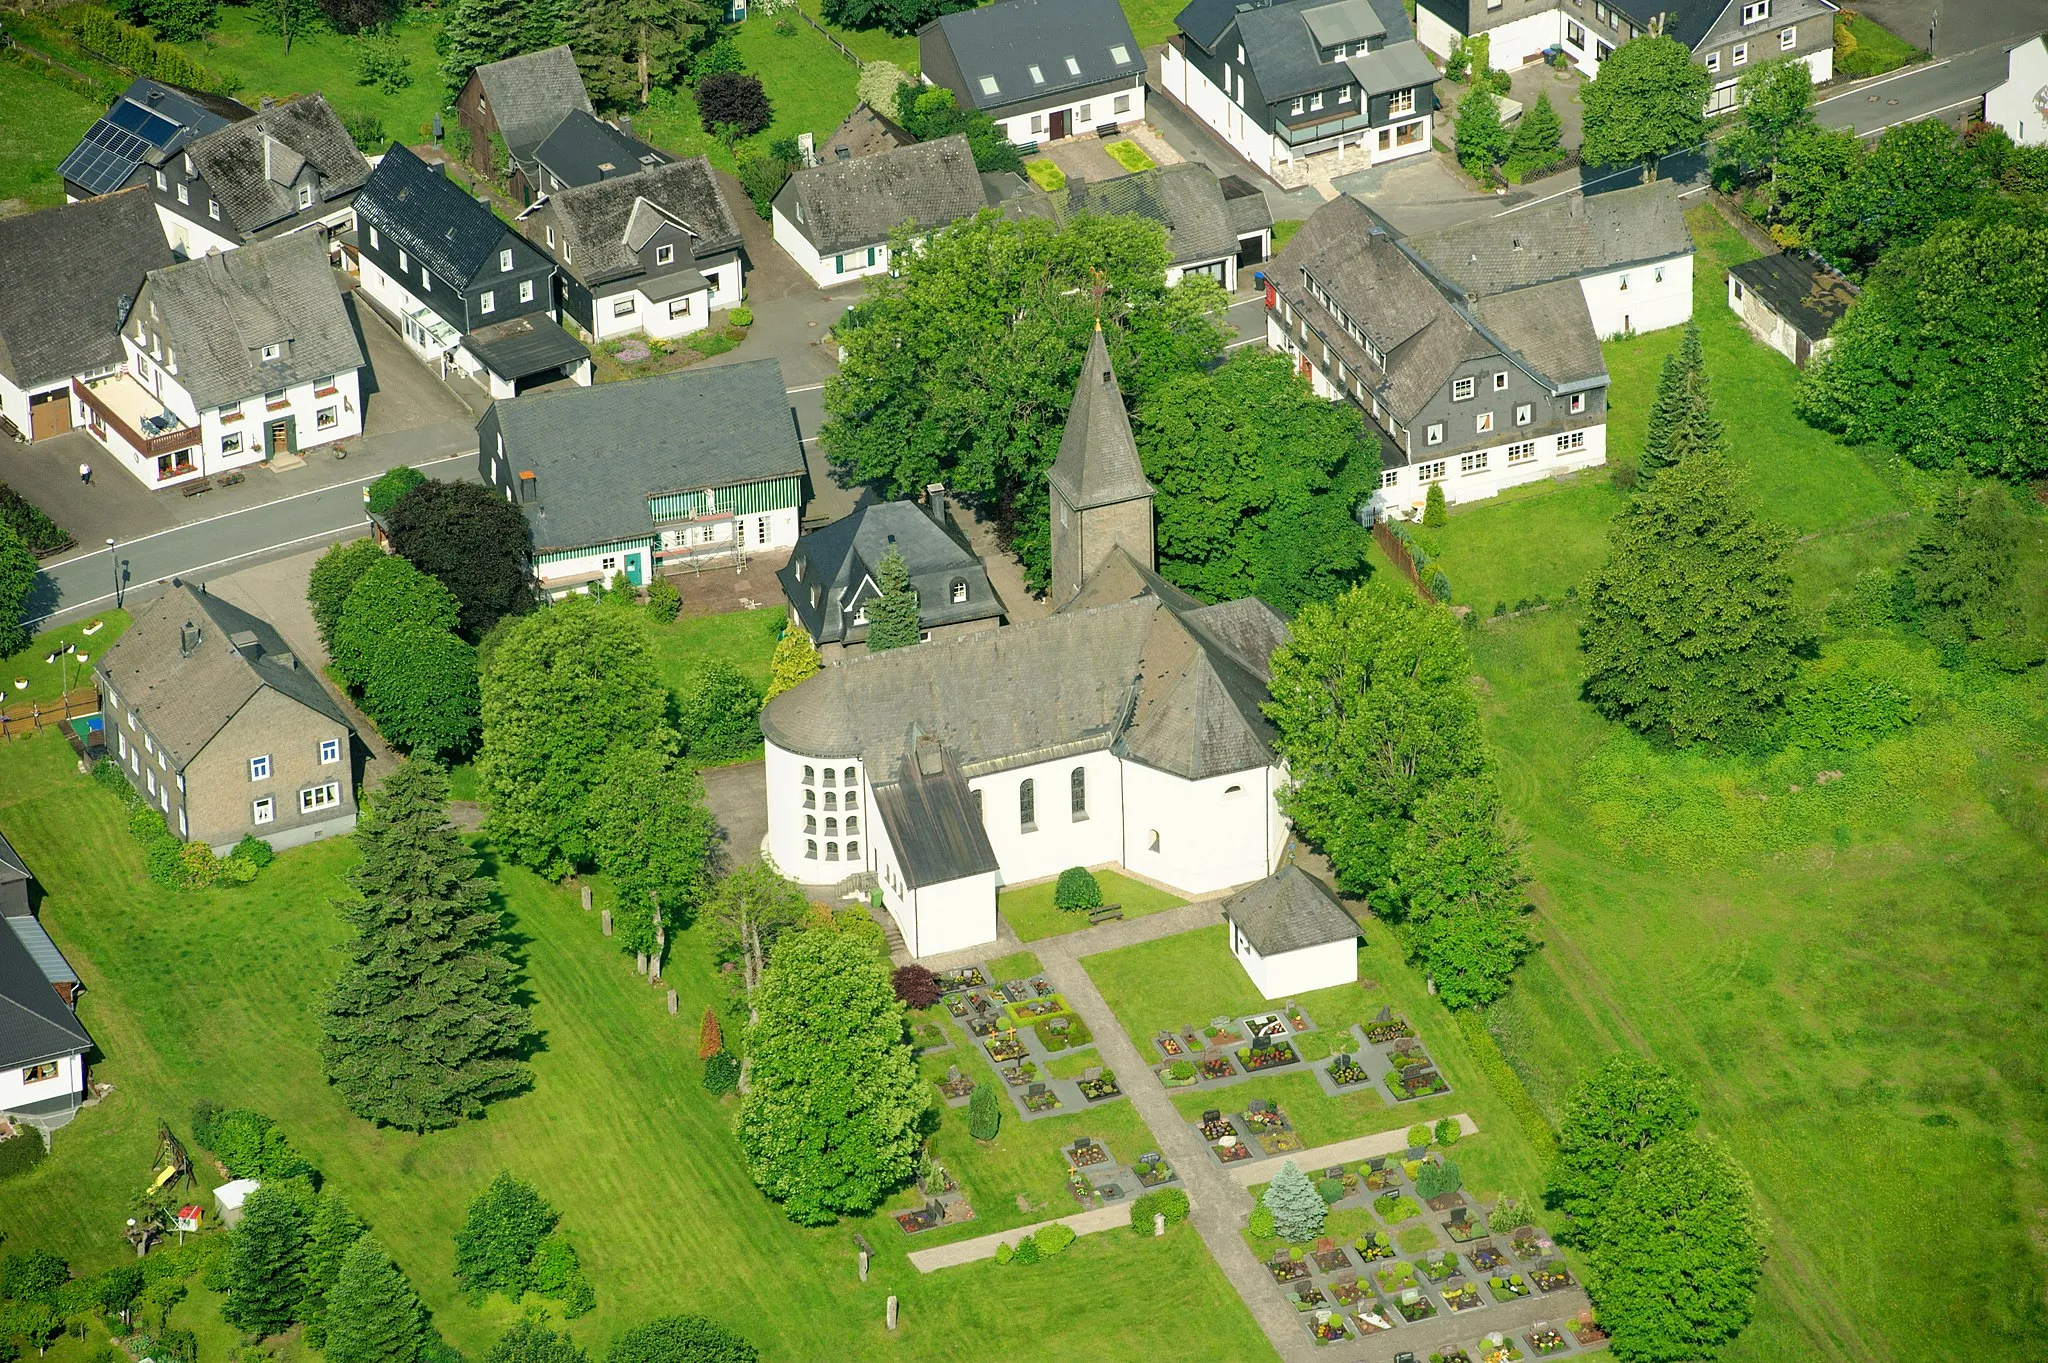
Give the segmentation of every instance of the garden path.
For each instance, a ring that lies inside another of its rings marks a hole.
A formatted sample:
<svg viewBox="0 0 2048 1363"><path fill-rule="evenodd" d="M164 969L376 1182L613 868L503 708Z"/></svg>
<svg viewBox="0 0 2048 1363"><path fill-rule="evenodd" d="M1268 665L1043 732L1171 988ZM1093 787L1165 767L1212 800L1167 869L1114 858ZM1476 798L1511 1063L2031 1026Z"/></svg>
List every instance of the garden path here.
<svg viewBox="0 0 2048 1363"><path fill-rule="evenodd" d="M980 1237L909 1253L909 1262L921 1273L975 1261L993 1258L999 1243L1015 1243L1045 1227L1062 1223L1079 1235L1130 1226L1130 1209L1126 1202Z"/></svg>
<svg viewBox="0 0 2048 1363"><path fill-rule="evenodd" d="M1407 1132L1404 1128L1362 1136L1305 1150L1255 1161L1243 1161L1227 1166L1227 1173L1241 1186L1247 1188L1269 1181L1282 1165L1290 1160L1303 1170L1326 1168L1399 1152L1407 1149ZM1477 1132L1476 1123L1468 1113L1459 1113L1455 1115L1463 1135L1469 1136Z"/></svg>

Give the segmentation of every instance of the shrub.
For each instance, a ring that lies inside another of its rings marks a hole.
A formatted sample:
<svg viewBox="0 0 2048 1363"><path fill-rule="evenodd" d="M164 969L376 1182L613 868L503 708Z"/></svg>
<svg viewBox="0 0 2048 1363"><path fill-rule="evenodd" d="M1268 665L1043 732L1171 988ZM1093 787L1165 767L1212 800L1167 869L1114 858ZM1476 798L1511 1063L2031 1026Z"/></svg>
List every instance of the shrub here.
<svg viewBox="0 0 2048 1363"><path fill-rule="evenodd" d="M388 513L406 493L427 481L426 476L410 466L401 465L387 471L370 484L366 490L365 509L371 515L380 517Z"/></svg>
<svg viewBox="0 0 2048 1363"><path fill-rule="evenodd" d="M721 1051L705 1061L702 1084L705 1089L716 1097L736 1090L739 1076L739 1062L729 1052Z"/></svg>
<svg viewBox="0 0 2048 1363"><path fill-rule="evenodd" d="M15 1135L0 1142L0 1182L27 1172L41 1162L47 1152L41 1133L33 1128L18 1128Z"/></svg>
<svg viewBox="0 0 2048 1363"><path fill-rule="evenodd" d="M194 1103L190 1113L190 1123L194 1140L202 1149L213 1150L218 1142L218 1124L225 1110L212 1099L202 1099Z"/></svg>
<svg viewBox="0 0 2048 1363"><path fill-rule="evenodd" d="M913 963L898 968L891 974L891 985L896 995L909 1009L924 1009L938 1003L941 993L937 979L931 970L923 965Z"/></svg>
<svg viewBox="0 0 2048 1363"><path fill-rule="evenodd" d="M759 77L739 72L719 72L702 78L697 82L696 97L703 126L709 130L734 129L742 136L752 135L767 127L773 115Z"/></svg>
<svg viewBox="0 0 2048 1363"><path fill-rule="evenodd" d="M1430 1142L1432 1137L1432 1127L1426 1123L1418 1123L1410 1126L1406 1134L1408 1148L1426 1147Z"/></svg>
<svg viewBox="0 0 2048 1363"><path fill-rule="evenodd" d="M1099 907L1103 902L1099 884L1094 875L1084 867L1069 867L1060 873L1054 892L1054 906L1062 910L1081 911Z"/></svg>
<svg viewBox="0 0 2048 1363"><path fill-rule="evenodd" d="M1824 665L1810 668L1789 697L1785 734L1789 745L1814 751L1857 752L1910 725L1918 715L1919 704L1903 682L1856 657L1832 668Z"/></svg>
<svg viewBox="0 0 2048 1363"><path fill-rule="evenodd" d="M1271 1239L1275 1234L1275 1218L1271 1209L1262 1202L1254 1206L1250 1215L1248 1229L1254 1239Z"/></svg>
<svg viewBox="0 0 2048 1363"><path fill-rule="evenodd" d="M1459 1121L1454 1117L1445 1117L1436 1123L1434 1133L1436 1144L1447 1147L1453 1145L1460 1138L1462 1131Z"/></svg>
<svg viewBox="0 0 2048 1363"><path fill-rule="evenodd" d="M761 705L760 690L731 664L720 660L703 669L679 701L677 727L687 744L689 760L698 765L715 765L742 759L758 751L761 739L758 721Z"/></svg>
<svg viewBox="0 0 2048 1363"><path fill-rule="evenodd" d="M1183 1058L1175 1061L1169 1067L1169 1073L1173 1079L1184 1082L1193 1078L1196 1073L1196 1066L1194 1061Z"/></svg>
<svg viewBox="0 0 2048 1363"><path fill-rule="evenodd" d="M344 128L359 151L372 155L388 145L380 117L374 113L353 112L341 115Z"/></svg>
<svg viewBox="0 0 2048 1363"><path fill-rule="evenodd" d="M1318 1194L1326 1204L1333 1204L1344 1196L1345 1188L1342 1179L1334 1178L1325 1178L1317 1181L1315 1186Z"/></svg>
<svg viewBox="0 0 2048 1363"><path fill-rule="evenodd" d="M234 1178L249 1177L275 1182L315 1174L313 1166L293 1148L284 1133L267 1115L244 1107L218 1112L211 1124L212 1143L206 1145ZM200 1113L195 1109L195 1138Z"/></svg>
<svg viewBox="0 0 2048 1363"><path fill-rule="evenodd" d="M1447 524L1447 506L1441 483L1431 483L1426 498L1423 525L1427 528L1439 528Z"/></svg>
<svg viewBox="0 0 2048 1363"><path fill-rule="evenodd" d="M1425 1200L1457 1192L1462 1185L1461 1174L1455 1162L1445 1160L1425 1164L1418 1173L1416 1180L1416 1192Z"/></svg>
<svg viewBox="0 0 2048 1363"><path fill-rule="evenodd" d="M993 1141L999 1133L1002 1115L1000 1101L995 1091L986 1083L977 1083L970 1094L968 1109L969 1132L977 1141Z"/></svg>
<svg viewBox="0 0 2048 1363"><path fill-rule="evenodd" d="M745 329L752 326L755 319L750 308L744 305L739 305L732 308L728 314L728 320L731 325Z"/></svg>
<svg viewBox="0 0 2048 1363"><path fill-rule="evenodd" d="M73 538L46 514L4 483L0 483L0 524L6 524L16 532L33 555L40 557L60 551L74 543Z"/></svg>
<svg viewBox="0 0 2048 1363"><path fill-rule="evenodd" d="M146 873L152 881L169 887L182 887L184 883L181 859L183 844L166 826L160 814L145 805L138 805L130 815L129 832L142 847Z"/></svg>
<svg viewBox="0 0 2048 1363"><path fill-rule="evenodd" d="M1021 1265L1029 1265L1037 1263L1040 1257L1040 1248L1034 1236L1027 1235L1021 1238L1013 1254L1012 1262Z"/></svg>
<svg viewBox="0 0 2048 1363"><path fill-rule="evenodd" d="M1015 1251L1006 1240L998 1244L994 1256L995 1262L999 1265L1007 1265L1013 1261Z"/></svg>
<svg viewBox="0 0 2048 1363"><path fill-rule="evenodd" d="M1133 1229L1147 1235L1152 1233L1154 1215L1164 1215L1167 1226L1175 1225L1187 1219L1191 1207L1186 1192L1179 1188L1162 1188L1141 1195L1131 1203L1131 1222ZM1254 1207L1253 1216L1257 1216L1258 1208Z"/></svg>
<svg viewBox="0 0 2048 1363"><path fill-rule="evenodd" d="M674 621L679 614L682 602L681 594L674 584L663 578L656 578L647 589L647 609L650 616L658 623L669 623Z"/></svg>
<svg viewBox="0 0 2048 1363"><path fill-rule="evenodd" d="M762 153L751 145L739 149L735 156L735 174L759 216L764 219L771 218L773 200L786 182L790 173L788 163ZM698 343L708 338L699 336Z"/></svg>
<svg viewBox="0 0 2048 1363"><path fill-rule="evenodd" d="M462 1287L479 1298L494 1288L516 1301L531 1282L530 1266L541 1243L555 1225L559 1217L534 1188L502 1172L470 1203L464 1225L456 1234L455 1276Z"/></svg>
<svg viewBox="0 0 2048 1363"><path fill-rule="evenodd" d="M230 859L246 861L258 870L268 867L276 859L276 853L269 843L253 834L245 834L232 851Z"/></svg>
<svg viewBox="0 0 2048 1363"><path fill-rule="evenodd" d="M1075 1231L1060 1222L1040 1228L1033 1238L1041 1257L1054 1257L1070 1247L1077 1237Z"/></svg>

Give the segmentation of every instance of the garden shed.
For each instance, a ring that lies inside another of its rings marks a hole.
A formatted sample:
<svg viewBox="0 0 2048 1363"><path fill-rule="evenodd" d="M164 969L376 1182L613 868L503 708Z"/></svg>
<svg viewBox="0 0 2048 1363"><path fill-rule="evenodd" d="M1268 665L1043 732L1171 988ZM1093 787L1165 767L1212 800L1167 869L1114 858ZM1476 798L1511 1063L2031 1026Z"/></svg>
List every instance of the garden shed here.
<svg viewBox="0 0 2048 1363"><path fill-rule="evenodd" d="M214 1192L222 1226L231 1229L240 1221L246 1200L261 1186L257 1179L239 1178L222 1185Z"/></svg>
<svg viewBox="0 0 2048 1363"><path fill-rule="evenodd" d="M1220 906L1229 928L1232 952L1265 999L1276 999L1356 981L1359 927L1326 887L1299 866L1292 864L1232 895Z"/></svg>

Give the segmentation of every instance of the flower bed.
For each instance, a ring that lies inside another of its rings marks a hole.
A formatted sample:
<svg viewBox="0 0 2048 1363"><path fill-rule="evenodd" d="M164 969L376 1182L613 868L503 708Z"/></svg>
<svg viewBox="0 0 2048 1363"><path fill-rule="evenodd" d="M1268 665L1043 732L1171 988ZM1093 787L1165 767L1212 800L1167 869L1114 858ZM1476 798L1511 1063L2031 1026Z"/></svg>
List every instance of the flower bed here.
<svg viewBox="0 0 2048 1363"><path fill-rule="evenodd" d="M1143 1187L1151 1188L1171 1181L1176 1177L1170 1165L1156 1154L1147 1153L1133 1167L1133 1172Z"/></svg>
<svg viewBox="0 0 2048 1363"><path fill-rule="evenodd" d="M1233 1026L1212 1025L1203 1028L1203 1035L1210 1047L1234 1047L1243 1041L1243 1034Z"/></svg>
<svg viewBox="0 0 2048 1363"><path fill-rule="evenodd" d="M1163 1033L1155 1038L1155 1044L1164 1058L1171 1059L1185 1055L1185 1048L1182 1042L1174 1035Z"/></svg>
<svg viewBox="0 0 2048 1363"><path fill-rule="evenodd" d="M1019 1021L1029 1021L1069 1012L1062 997L1055 993L1041 997L1030 997L1007 1004L1005 1010Z"/></svg>
<svg viewBox="0 0 2048 1363"><path fill-rule="evenodd" d="M1418 1217L1423 1213L1420 1205L1412 1198L1400 1193L1389 1192L1374 1200L1373 1209L1380 1219L1392 1225Z"/></svg>
<svg viewBox="0 0 2048 1363"><path fill-rule="evenodd" d="M993 1062L1002 1064L1025 1059L1029 1053L1024 1043L1016 1036L1002 1036L989 1038L984 1044Z"/></svg>
<svg viewBox="0 0 2048 1363"><path fill-rule="evenodd" d="M1352 1316L1353 1325L1362 1334L1375 1333L1394 1329L1394 1323L1388 1316L1387 1309L1377 1303L1373 1303L1372 1308L1359 1311Z"/></svg>
<svg viewBox="0 0 2048 1363"><path fill-rule="evenodd" d="M1476 1270L1483 1273L1490 1272L1506 1263L1508 1258L1496 1247L1489 1243L1476 1246L1467 1251L1467 1256Z"/></svg>
<svg viewBox="0 0 2048 1363"><path fill-rule="evenodd" d="M1218 1141L1210 1147L1222 1163L1226 1164L1243 1160L1252 1157L1252 1147L1240 1141L1234 1141L1227 1146Z"/></svg>
<svg viewBox="0 0 2048 1363"><path fill-rule="evenodd" d="M1235 1077L1239 1072L1229 1055L1218 1054L1204 1057L1198 1064L1201 1077L1213 1080Z"/></svg>
<svg viewBox="0 0 2048 1363"><path fill-rule="evenodd" d="M1031 1026L1042 1047L1050 1052L1088 1045L1092 1042L1092 1034L1084 1019L1070 1014L1062 1014L1039 1020Z"/></svg>
<svg viewBox="0 0 2048 1363"><path fill-rule="evenodd" d="M1531 1289L1523 1274L1511 1273L1504 1276L1496 1275L1488 1278L1487 1285L1497 1300L1504 1301L1529 1296Z"/></svg>
<svg viewBox="0 0 2048 1363"><path fill-rule="evenodd" d="M1288 1298L1295 1306L1298 1311L1309 1311L1327 1306L1327 1298L1319 1288L1310 1283L1288 1293Z"/></svg>
<svg viewBox="0 0 2048 1363"><path fill-rule="evenodd" d="M1580 1346L1592 1346L1608 1340L1608 1334L1592 1317L1590 1313L1583 1313L1570 1324L1571 1334Z"/></svg>
<svg viewBox="0 0 2048 1363"><path fill-rule="evenodd" d="M1413 1037L1417 1034L1405 1018L1392 1018L1385 1020L1378 1020L1364 1025L1364 1032L1369 1043L1377 1045Z"/></svg>
<svg viewBox="0 0 2048 1363"><path fill-rule="evenodd" d="M1350 1337L1342 1315L1332 1312L1325 1311L1317 1314L1311 1323L1311 1331L1316 1343L1320 1345L1342 1341Z"/></svg>
<svg viewBox="0 0 2048 1363"><path fill-rule="evenodd" d="M1568 1270L1561 1264L1546 1264L1538 1267L1531 1272L1530 1276L1540 1290L1549 1293L1565 1289L1573 1285L1575 1280Z"/></svg>
<svg viewBox="0 0 2048 1363"><path fill-rule="evenodd" d="M1360 1235L1353 1243L1353 1248L1366 1263L1395 1258L1395 1252L1390 1231L1371 1231Z"/></svg>
<svg viewBox="0 0 2048 1363"><path fill-rule="evenodd" d="M1302 1150L1304 1145L1299 1135L1290 1130L1281 1130L1261 1133L1255 1138L1266 1155L1277 1155Z"/></svg>
<svg viewBox="0 0 2048 1363"><path fill-rule="evenodd" d="M1368 1072L1356 1063L1355 1058L1348 1053L1341 1053L1334 1058L1326 1070L1331 1082L1340 1088L1368 1082L1370 1077Z"/></svg>
<svg viewBox="0 0 2048 1363"><path fill-rule="evenodd" d="M964 1075L957 1075L938 1083L942 1094L949 1099L962 1099L970 1097L976 1083L971 1077Z"/></svg>
<svg viewBox="0 0 2048 1363"><path fill-rule="evenodd" d="M1476 1285L1469 1282L1459 1282L1443 1288L1444 1300L1453 1312L1460 1312L1480 1307L1484 1304Z"/></svg>
<svg viewBox="0 0 2048 1363"><path fill-rule="evenodd" d="M1084 1098L1090 1102L1103 1101L1121 1095L1121 1090L1112 1071L1105 1069L1100 1077L1093 1079L1084 1079L1078 1082L1078 1086Z"/></svg>
<svg viewBox="0 0 2048 1363"><path fill-rule="evenodd" d="M1421 1262L1420 1267L1425 1276L1433 1283L1442 1283L1448 1279L1461 1274L1462 1270L1456 1254L1446 1251L1428 1253Z"/></svg>
<svg viewBox="0 0 2048 1363"><path fill-rule="evenodd" d="M1284 1284L1309 1278L1309 1270L1304 1263L1294 1260L1283 1252L1281 1256L1269 1262L1267 1266L1276 1283Z"/></svg>
<svg viewBox="0 0 2048 1363"><path fill-rule="evenodd" d="M1432 1300L1415 1289L1411 1289L1395 1302L1395 1308L1405 1320L1411 1324L1434 1317L1438 1314L1436 1306Z"/></svg>
<svg viewBox="0 0 2048 1363"><path fill-rule="evenodd" d="M1337 1303L1348 1308L1355 1308L1370 1298L1370 1292L1354 1278L1348 1275L1334 1280L1329 1284L1331 1295Z"/></svg>
<svg viewBox="0 0 2048 1363"><path fill-rule="evenodd" d="M1430 1356L1431 1363L1472 1363L1470 1356L1462 1347L1454 1346L1442 1352L1433 1352Z"/></svg>
<svg viewBox="0 0 2048 1363"><path fill-rule="evenodd" d="M1527 1333L1524 1337L1531 1349L1536 1355L1541 1356L1562 1352L1569 1347L1569 1343L1561 1333L1553 1327L1544 1326Z"/></svg>
<svg viewBox="0 0 2048 1363"><path fill-rule="evenodd" d="M1404 1261L1399 1261L1375 1273L1374 1280L1382 1293L1399 1293L1415 1287L1416 1272L1413 1265Z"/></svg>
<svg viewBox="0 0 2048 1363"><path fill-rule="evenodd" d="M1214 1143L1226 1136L1236 1136L1236 1129L1234 1123L1218 1114L1212 1115L1206 1114L1199 1124L1199 1129L1205 1140Z"/></svg>
<svg viewBox="0 0 2048 1363"><path fill-rule="evenodd" d="M935 977L942 992L947 993L984 987L987 981L979 967L970 966L960 969L940 973Z"/></svg>
<svg viewBox="0 0 2048 1363"><path fill-rule="evenodd" d="M1039 1093L1025 1095L1024 1104L1027 1110L1033 1112L1041 1112L1059 1110L1062 1104L1057 1094L1048 1089Z"/></svg>
<svg viewBox="0 0 2048 1363"><path fill-rule="evenodd" d="M1480 1363L1516 1363L1524 1356L1512 1337L1496 1332L1482 1338Z"/></svg>
<svg viewBox="0 0 2048 1363"><path fill-rule="evenodd" d="M1109 1158L1107 1149L1097 1141L1089 1140L1084 1143L1070 1147L1066 1152L1070 1165L1077 1168L1083 1168L1105 1163Z"/></svg>
<svg viewBox="0 0 2048 1363"><path fill-rule="evenodd" d="M1299 1058L1291 1044L1284 1041L1264 1046L1241 1048L1235 1052L1238 1063L1248 1072L1256 1072L1299 1063Z"/></svg>

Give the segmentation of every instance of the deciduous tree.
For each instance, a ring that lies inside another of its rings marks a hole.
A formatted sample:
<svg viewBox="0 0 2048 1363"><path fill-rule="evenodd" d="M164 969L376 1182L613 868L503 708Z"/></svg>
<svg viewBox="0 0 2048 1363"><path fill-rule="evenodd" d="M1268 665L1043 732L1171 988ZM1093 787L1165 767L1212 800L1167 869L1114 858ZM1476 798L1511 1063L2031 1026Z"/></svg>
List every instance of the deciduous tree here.
<svg viewBox="0 0 2048 1363"><path fill-rule="evenodd" d="M557 1213L532 1186L502 1171L469 1205L464 1225L455 1235L455 1277L464 1290L479 1296L495 1290L517 1301L529 1285L528 1268L541 1242L560 1220Z"/></svg>
<svg viewBox="0 0 2048 1363"><path fill-rule="evenodd" d="M1546 1201L1572 1218L1569 1235L1582 1241L1590 1234L1609 1195L1629 1162L1659 1141L1691 1131L1700 1114L1691 1090L1658 1064L1630 1051L1613 1052L1567 1093L1560 1113L1556 1158L1547 1180Z"/></svg>
<svg viewBox="0 0 2048 1363"><path fill-rule="evenodd" d="M1456 154L1461 165L1471 174L1485 183L1492 183L1494 167L1507 155L1511 138L1501 119L1498 98L1488 86L1476 85L1460 100L1455 121Z"/></svg>
<svg viewBox="0 0 2048 1363"><path fill-rule="evenodd" d="M891 973L891 987L907 1009L923 1009L935 1005L942 996L937 978L928 967L914 962L898 968Z"/></svg>
<svg viewBox="0 0 2048 1363"><path fill-rule="evenodd" d="M1597 77L1583 91L1584 122L1582 154L1588 164L1606 166L1643 165L1646 179L1654 178L1658 162L1663 156L1701 144L1706 134L1705 111L1711 78L1684 43L1664 35L1643 35L1619 46L1600 65Z"/></svg>
<svg viewBox="0 0 2048 1363"><path fill-rule="evenodd" d="M1813 247L1838 267L1860 272L1875 263L1881 255L1917 245L1943 224L1966 216L1979 200L1984 187L1980 162L1966 153L1957 131L1936 119L1902 124L1886 130L1847 179L1843 179L1825 198L1811 234Z"/></svg>
<svg viewBox="0 0 2048 1363"><path fill-rule="evenodd" d="M218 20L218 0L145 0L141 7L144 18L158 41L172 43L197 41L213 30Z"/></svg>
<svg viewBox="0 0 2048 1363"><path fill-rule="evenodd" d="M424 758L443 756L459 758L471 750L478 730L479 687L475 649L448 629L408 621L390 629L369 661L369 670L363 686L363 707L384 738L402 751Z"/></svg>
<svg viewBox="0 0 2048 1363"><path fill-rule="evenodd" d="M535 601L527 521L519 508L480 483L425 481L397 499L386 519L395 550L446 587L459 604L461 633L473 643L501 618L529 610Z"/></svg>
<svg viewBox="0 0 2048 1363"><path fill-rule="evenodd" d="M409 465L398 465L381 475L368 486L364 509L372 516L386 516L400 500L414 489L429 481L425 475Z"/></svg>
<svg viewBox="0 0 2048 1363"><path fill-rule="evenodd" d="M329 1302L325 1356L329 1363L415 1363L427 1338L421 1304L411 1284L373 1237L364 1233L346 1253Z"/></svg>
<svg viewBox="0 0 2048 1363"><path fill-rule="evenodd" d="M703 125L710 130L733 129L740 136L752 135L767 127L772 119L772 110L759 77L745 73L716 73L697 82L695 96Z"/></svg>
<svg viewBox="0 0 2048 1363"><path fill-rule="evenodd" d="M759 718L762 702L759 688L732 664L719 658L703 666L682 690L677 707L677 727L691 764L703 767L731 762L759 754L761 741Z"/></svg>
<svg viewBox="0 0 2048 1363"><path fill-rule="evenodd" d="M0 522L0 656L10 655L26 647L31 639L24 625L29 598L34 590L37 572L36 561L18 533L8 525Z"/></svg>
<svg viewBox="0 0 2048 1363"><path fill-rule="evenodd" d="M679 759L679 741L671 730L661 728L636 743L615 747L590 795L591 839L595 860L611 879L617 894L617 924L621 949L653 956L658 971L667 937L690 922L709 881L718 832L696 773Z"/></svg>
<svg viewBox="0 0 2048 1363"><path fill-rule="evenodd" d="M309 576L308 593L309 609L323 644L331 653L334 645L334 634L350 591L367 570L387 557L374 539L364 538L337 545L327 551L316 561Z"/></svg>
<svg viewBox="0 0 2048 1363"><path fill-rule="evenodd" d="M783 876L772 864L762 861L736 867L715 884L702 912L720 960L735 964L741 991L748 1005L750 1021L758 1021L756 998L770 953L783 935L805 919L809 905L800 887Z"/></svg>
<svg viewBox="0 0 2048 1363"><path fill-rule="evenodd" d="M451 631L456 627L460 609L455 598L443 585L402 557L386 555L366 567L349 591L336 624L330 651L335 670L348 685L358 689L367 683L379 655L392 647L392 635L401 625L410 624L434 630Z"/></svg>
<svg viewBox="0 0 2048 1363"><path fill-rule="evenodd" d="M255 1339L283 1332L297 1320L305 1295L306 1222L301 1199L289 1184L272 1184L258 1188L244 1202L242 1218L230 1237L228 1272L230 1292L221 1310L224 1320Z"/></svg>
<svg viewBox="0 0 2048 1363"><path fill-rule="evenodd" d="M1491 779L1467 775L1441 782L1416 804L1413 819L1391 856L1387 902L1405 924L1404 937L1409 956L1436 984L1441 999L1451 1008L1481 1007L1505 995L1514 970L1533 947L1523 920L1529 908L1519 842L1507 829Z"/></svg>
<svg viewBox="0 0 2048 1363"><path fill-rule="evenodd" d="M1736 93L1739 120L1735 131L1724 141L1722 150L1746 169L1775 165L1790 138L1814 125L1812 109L1812 74L1802 58L1787 57L1751 66L1738 79Z"/></svg>
<svg viewBox="0 0 2048 1363"><path fill-rule="evenodd" d="M875 567L879 594L866 604L867 626L866 645L871 653L914 645L920 641L919 602L900 551L892 544Z"/></svg>
<svg viewBox="0 0 2048 1363"><path fill-rule="evenodd" d="M446 817L447 778L429 763L411 761L392 774L374 797L355 834L360 858L347 880L359 897L337 905L357 935L325 1007L321 1052L326 1072L354 1113L369 1120L419 1132L478 1115L489 1101L525 1087L529 1073L517 1054L529 1031L525 1008L513 999L514 970L497 938L501 923L491 879L478 875L478 860Z"/></svg>
<svg viewBox="0 0 2048 1363"><path fill-rule="evenodd" d="M1865 152L1861 141L1851 129L1809 127L1793 129L1785 138L1772 167L1773 237L1787 246L1811 245L1815 228L1826 209L1829 198L1858 173Z"/></svg>
<svg viewBox="0 0 2048 1363"><path fill-rule="evenodd" d="M1721 448L1722 426L1714 415L1701 335L1696 322L1687 324L1678 350L1667 356L1661 369L1657 391L1650 410L1646 438L1639 471L1644 483L1691 452Z"/></svg>
<svg viewBox="0 0 2048 1363"><path fill-rule="evenodd" d="M759 1019L749 1028L750 1089L742 1099L737 1125L738 1141L755 1182L799 1225L825 1225L839 1215L867 1213L912 1173L927 1102L906 1040L904 1010L889 984L887 962L855 935L810 928L785 935L776 945L754 997Z"/></svg>

